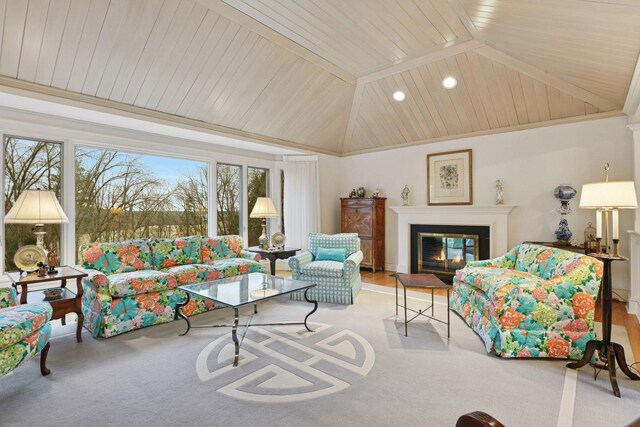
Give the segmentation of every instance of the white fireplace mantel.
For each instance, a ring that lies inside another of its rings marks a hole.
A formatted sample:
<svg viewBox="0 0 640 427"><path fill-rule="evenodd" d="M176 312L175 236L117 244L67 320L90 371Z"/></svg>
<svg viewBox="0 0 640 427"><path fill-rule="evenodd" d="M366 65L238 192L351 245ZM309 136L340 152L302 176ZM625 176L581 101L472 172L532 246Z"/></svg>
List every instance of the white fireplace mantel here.
<svg viewBox="0 0 640 427"><path fill-rule="evenodd" d="M389 207L398 215L398 259L397 272L408 273L410 270L410 246L411 242L410 233L411 225L439 225L490 226L490 254L492 258L508 252L508 216L516 206L494 205L480 206L470 205L468 206L407 206Z"/></svg>

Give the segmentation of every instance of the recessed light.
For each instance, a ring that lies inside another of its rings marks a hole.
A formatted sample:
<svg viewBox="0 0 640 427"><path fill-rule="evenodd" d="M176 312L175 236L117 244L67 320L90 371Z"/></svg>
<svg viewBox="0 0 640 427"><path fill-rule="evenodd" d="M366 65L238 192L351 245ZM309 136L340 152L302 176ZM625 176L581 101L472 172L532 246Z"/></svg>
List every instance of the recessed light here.
<svg viewBox="0 0 640 427"><path fill-rule="evenodd" d="M453 77L451 76L447 76L449 77L444 78L442 82L442 84L445 88L450 89L454 88L457 84L457 80Z"/></svg>
<svg viewBox="0 0 640 427"><path fill-rule="evenodd" d="M400 91L395 91L393 94L394 101L395 100L399 102L403 101L405 98L406 97L404 92Z"/></svg>

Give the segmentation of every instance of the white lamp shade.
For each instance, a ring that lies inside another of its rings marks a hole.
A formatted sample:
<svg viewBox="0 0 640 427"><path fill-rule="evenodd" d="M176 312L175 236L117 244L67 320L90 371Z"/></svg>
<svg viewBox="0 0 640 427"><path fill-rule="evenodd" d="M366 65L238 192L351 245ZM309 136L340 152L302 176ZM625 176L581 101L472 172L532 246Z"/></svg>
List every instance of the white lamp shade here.
<svg viewBox="0 0 640 427"><path fill-rule="evenodd" d="M250 218L271 218L279 216L273 203L272 199L268 197L258 197L256 202L251 213L250 214Z"/></svg>
<svg viewBox="0 0 640 427"><path fill-rule="evenodd" d="M56 197L54 192L50 190L25 190L20 195L11 209L5 216L4 223L29 224L53 224L66 223L69 221Z"/></svg>
<svg viewBox="0 0 640 427"><path fill-rule="evenodd" d="M619 209L634 209L638 207L634 181L619 181L617 182L608 182L592 183L583 185L581 194L580 203L580 208L588 208L595 209L599 208L610 209L614 208Z"/></svg>

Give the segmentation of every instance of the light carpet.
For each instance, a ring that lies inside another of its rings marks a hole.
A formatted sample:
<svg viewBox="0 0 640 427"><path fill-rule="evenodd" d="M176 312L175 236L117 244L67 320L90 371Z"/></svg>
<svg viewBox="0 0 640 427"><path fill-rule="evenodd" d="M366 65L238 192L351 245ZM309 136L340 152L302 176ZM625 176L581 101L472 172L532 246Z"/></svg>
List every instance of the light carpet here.
<svg viewBox="0 0 640 427"><path fill-rule="evenodd" d="M182 320L106 339L93 339L85 330L83 343L75 343L72 325L57 328L49 356L50 377L40 377L37 358L0 380L0 426L121 425L144 426L205 425L268 425L289 426L312 425L364 425L368 426L409 425L453 426L460 415L476 410L488 412L508 426L625 426L640 416L640 384L618 373L622 399L613 396L606 371L593 381L593 369L567 370L564 361L534 360L504 360L487 354L481 341L456 314L451 315L451 339L446 339L446 326L424 320L409 324L409 336L405 338L402 317L396 318L393 289L366 285L353 306L323 304L310 319L315 332L310 334L301 326L250 328L243 343L239 368L230 367L233 350L228 328L192 329L187 336L178 336L186 327ZM254 322L303 319L310 307L308 303L276 299L262 304ZM224 309L193 317L193 324L230 322L233 311ZM409 293L411 307L426 307L425 295ZM615 341L628 344L625 329L614 326ZM436 316L446 317L444 298L437 298Z"/></svg>

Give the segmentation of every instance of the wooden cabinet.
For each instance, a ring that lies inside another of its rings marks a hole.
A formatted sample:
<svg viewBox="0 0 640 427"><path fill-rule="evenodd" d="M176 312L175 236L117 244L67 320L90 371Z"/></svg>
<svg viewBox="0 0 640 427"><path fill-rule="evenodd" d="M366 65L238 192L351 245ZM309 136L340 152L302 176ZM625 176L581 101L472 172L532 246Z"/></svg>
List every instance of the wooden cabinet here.
<svg viewBox="0 0 640 427"><path fill-rule="evenodd" d="M341 232L358 233L361 240L361 248L364 256L361 267L371 268L374 272L378 270L384 270L385 260L385 204L386 198L341 198Z"/></svg>

